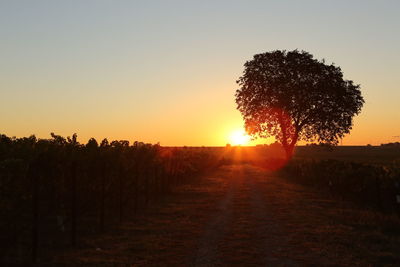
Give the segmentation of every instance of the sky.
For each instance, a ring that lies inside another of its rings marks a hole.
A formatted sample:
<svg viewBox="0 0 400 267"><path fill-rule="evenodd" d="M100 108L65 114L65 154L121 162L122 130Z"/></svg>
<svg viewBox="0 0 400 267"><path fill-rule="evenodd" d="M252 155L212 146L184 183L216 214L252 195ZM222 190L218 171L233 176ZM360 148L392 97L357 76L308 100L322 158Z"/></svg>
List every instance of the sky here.
<svg viewBox="0 0 400 267"><path fill-rule="evenodd" d="M19 137L33 135L47 139L51 132L65 136L77 133L79 141L84 142L90 137L149 142L169 146L218 146L228 144L230 135L243 127L243 121L235 103L236 81L242 73L244 63L255 54L279 49L308 51L317 58L341 66L345 77L361 85L361 90L366 102L360 115L355 118L352 132L343 139L343 145L381 144L400 140L400 62L400 1L250 1L154 1L105 1L99 0L39 1L0 0L0 133ZM254 143L270 143L272 139L252 141Z"/></svg>

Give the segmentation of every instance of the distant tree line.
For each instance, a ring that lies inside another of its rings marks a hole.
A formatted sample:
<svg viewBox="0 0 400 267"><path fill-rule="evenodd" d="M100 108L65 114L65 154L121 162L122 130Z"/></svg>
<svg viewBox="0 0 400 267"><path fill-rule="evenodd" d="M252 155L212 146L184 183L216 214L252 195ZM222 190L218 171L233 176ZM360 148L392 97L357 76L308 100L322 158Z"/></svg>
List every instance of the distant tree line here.
<svg viewBox="0 0 400 267"><path fill-rule="evenodd" d="M200 173L218 165L217 156L206 149L166 148L156 145L137 142L131 144L127 141L109 141L105 139L100 142L92 138L85 144L78 143L76 134L66 138L52 133L50 139L39 139L34 136L17 138L0 134L0 262L25 261L38 262L45 254L46 247L57 247L74 246L78 243L81 235L103 232L110 225L119 223L144 211L152 202L161 200L174 186L194 180Z"/></svg>
<svg viewBox="0 0 400 267"><path fill-rule="evenodd" d="M400 142L393 142L389 143L381 144L381 146L386 147L395 147L400 148Z"/></svg>

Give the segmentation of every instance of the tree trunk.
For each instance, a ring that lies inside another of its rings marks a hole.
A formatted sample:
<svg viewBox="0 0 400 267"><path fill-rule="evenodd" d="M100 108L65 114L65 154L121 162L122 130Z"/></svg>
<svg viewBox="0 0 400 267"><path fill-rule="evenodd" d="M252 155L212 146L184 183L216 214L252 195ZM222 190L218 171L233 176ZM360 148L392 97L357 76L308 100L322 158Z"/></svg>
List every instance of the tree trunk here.
<svg viewBox="0 0 400 267"><path fill-rule="evenodd" d="M288 145L284 147L286 155L286 160L288 161L292 159L294 150L294 145Z"/></svg>

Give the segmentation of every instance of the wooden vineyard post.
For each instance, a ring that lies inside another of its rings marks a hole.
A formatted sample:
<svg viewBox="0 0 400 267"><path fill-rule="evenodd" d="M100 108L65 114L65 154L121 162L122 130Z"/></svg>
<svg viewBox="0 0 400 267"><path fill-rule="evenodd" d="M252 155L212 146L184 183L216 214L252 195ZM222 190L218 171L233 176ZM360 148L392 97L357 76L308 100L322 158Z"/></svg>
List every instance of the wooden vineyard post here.
<svg viewBox="0 0 400 267"><path fill-rule="evenodd" d="M157 197L156 195L157 200L159 200L162 194L162 185L163 183L162 178L160 174L160 167L158 164L154 170L154 180L155 178Z"/></svg>
<svg viewBox="0 0 400 267"><path fill-rule="evenodd" d="M122 167L120 167L118 172L119 180L119 204L118 202L119 208L119 223L122 223L123 217L123 192L124 194L123 187L123 181L125 177L125 173L123 172Z"/></svg>
<svg viewBox="0 0 400 267"><path fill-rule="evenodd" d="M134 178L134 214L136 215L138 212L139 193L139 180L140 176L138 170L138 168L136 168L136 172Z"/></svg>
<svg viewBox="0 0 400 267"><path fill-rule="evenodd" d="M381 190L381 178L383 178L379 175L376 175L375 182L376 180L376 194L377 206L380 211L384 210L383 209L382 203Z"/></svg>
<svg viewBox="0 0 400 267"><path fill-rule="evenodd" d="M74 160L72 163L70 173L71 177L71 235L70 237L72 246L76 246L77 234L77 176L77 168L76 163Z"/></svg>
<svg viewBox="0 0 400 267"><path fill-rule="evenodd" d="M104 223L105 217L105 179L106 177L104 169L101 175L101 191L100 208L100 231L102 232L104 231L104 227L105 221Z"/></svg>
<svg viewBox="0 0 400 267"><path fill-rule="evenodd" d="M35 170L32 174L31 172L32 178L32 256L32 263L37 263L38 247L38 222L39 216L38 211L39 213L38 201L39 177Z"/></svg>
<svg viewBox="0 0 400 267"><path fill-rule="evenodd" d="M145 180L145 188L144 188L145 190L144 195L145 199L144 203L145 201L145 206L147 209L149 202L149 193L150 193L149 191L150 181L149 181L151 176L150 175L150 171L148 170L146 171Z"/></svg>

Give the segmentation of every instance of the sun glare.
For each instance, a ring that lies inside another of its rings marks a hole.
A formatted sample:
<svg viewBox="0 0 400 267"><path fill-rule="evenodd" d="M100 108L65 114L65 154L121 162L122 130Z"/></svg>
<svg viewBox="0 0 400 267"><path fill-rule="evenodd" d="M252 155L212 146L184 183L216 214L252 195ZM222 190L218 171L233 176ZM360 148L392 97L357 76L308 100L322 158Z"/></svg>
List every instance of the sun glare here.
<svg viewBox="0 0 400 267"><path fill-rule="evenodd" d="M232 132L229 138L229 143L232 145L246 145L250 141L250 137L243 129L239 129Z"/></svg>

